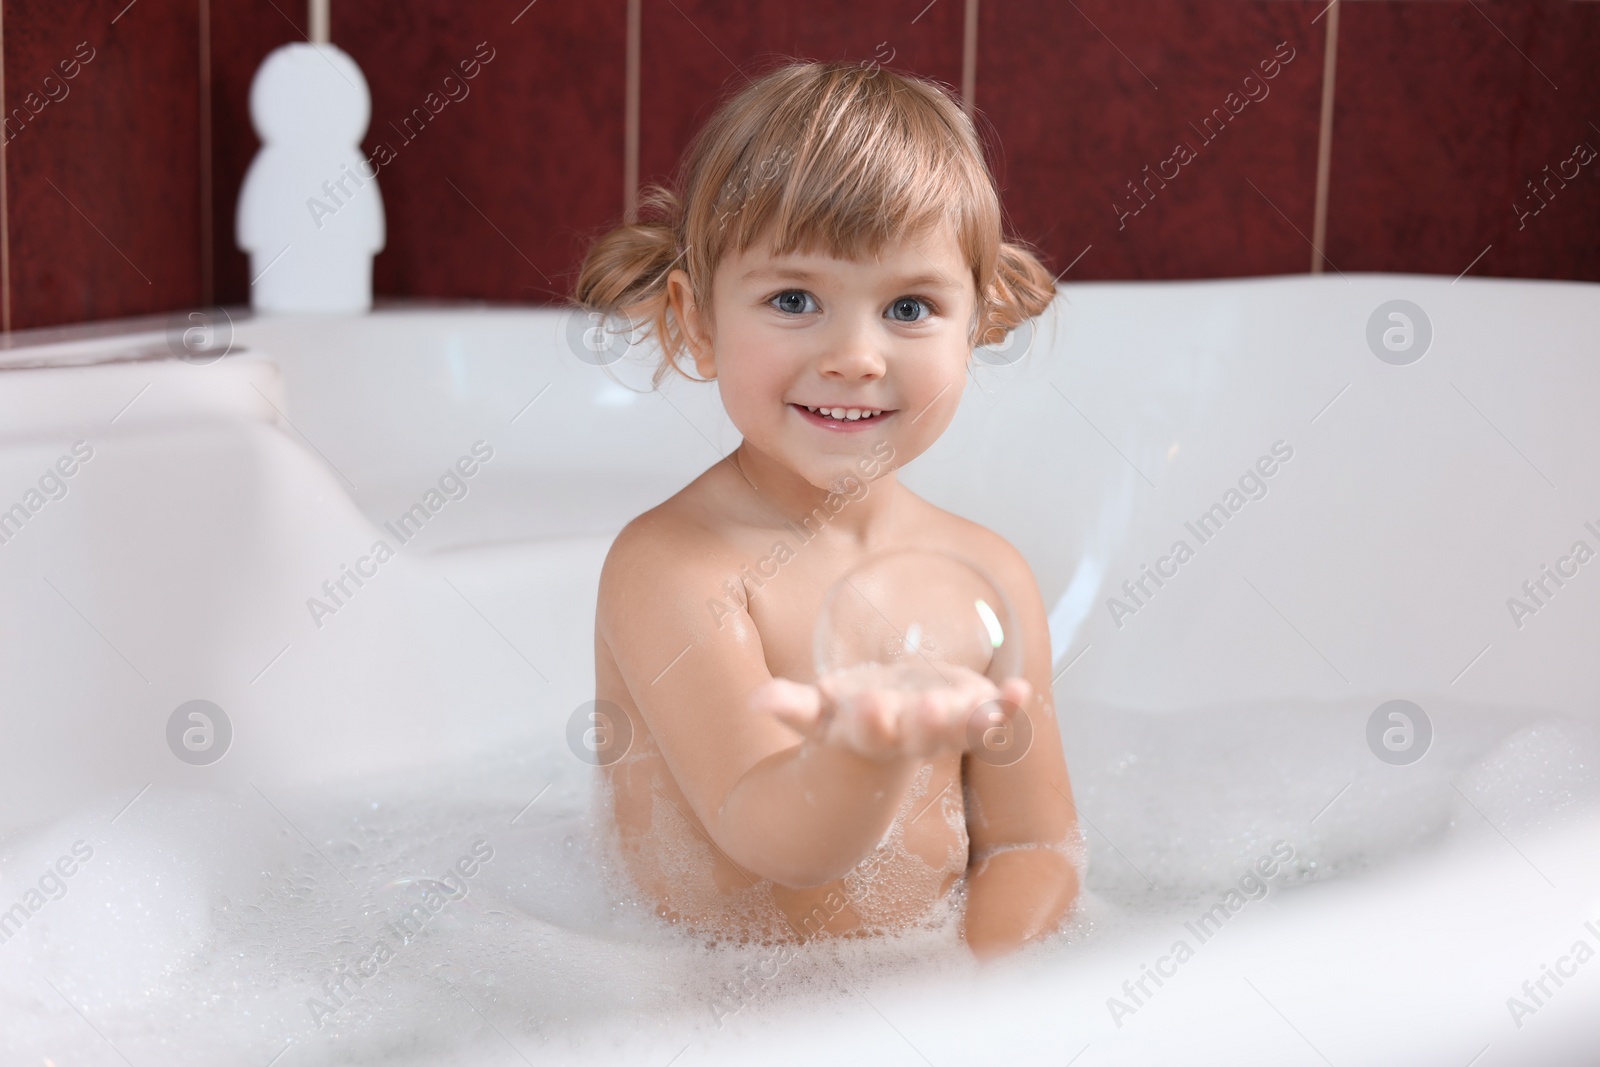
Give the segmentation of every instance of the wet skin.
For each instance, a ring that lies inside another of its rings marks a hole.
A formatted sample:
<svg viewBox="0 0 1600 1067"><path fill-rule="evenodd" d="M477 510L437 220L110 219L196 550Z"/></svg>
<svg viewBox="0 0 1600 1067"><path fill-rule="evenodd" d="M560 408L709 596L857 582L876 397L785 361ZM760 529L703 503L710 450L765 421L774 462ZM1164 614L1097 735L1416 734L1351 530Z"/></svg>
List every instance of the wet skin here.
<svg viewBox="0 0 1600 1067"><path fill-rule="evenodd" d="M744 438L739 447L667 501L633 520L614 543L602 574L596 624L596 697L620 707L633 732L626 756L606 765L619 841L631 875L664 918L731 938L793 939L898 926L917 920L966 876L965 937L979 956L995 955L1052 928L1078 895L1077 872L1065 854L1078 832L1050 691L1048 638L1041 596L1026 561L1001 536L927 503L899 483L895 470L928 449L953 418L964 386L975 292L952 230L935 230L891 244L876 258L856 262L813 252L774 258L761 244L718 264L709 309L695 304L683 271L673 271L669 289L699 375L716 378L725 408ZM1000 692L981 678L984 662L925 704L870 700L848 712L819 697L810 641L824 594L840 575L871 554L908 548L944 550L973 561L1000 585L1016 616L1023 643L1023 670ZM1026 755L1009 766L993 766L966 755L970 711L1002 692L1028 715L1034 738ZM881 410L885 414L836 429L802 405ZM788 523L817 531L804 541Z"/></svg>

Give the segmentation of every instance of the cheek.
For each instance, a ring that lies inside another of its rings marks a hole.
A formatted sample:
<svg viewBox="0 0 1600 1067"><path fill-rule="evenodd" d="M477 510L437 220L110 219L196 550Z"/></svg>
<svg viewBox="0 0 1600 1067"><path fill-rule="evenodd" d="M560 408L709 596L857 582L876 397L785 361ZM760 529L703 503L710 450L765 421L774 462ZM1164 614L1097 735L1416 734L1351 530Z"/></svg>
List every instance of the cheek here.
<svg viewBox="0 0 1600 1067"><path fill-rule="evenodd" d="M929 417L943 410L952 415L959 404L968 376L970 349L952 344L935 351L918 352L912 357L900 361L901 394L919 410L930 404Z"/></svg>
<svg viewBox="0 0 1600 1067"><path fill-rule="evenodd" d="M780 407L804 364L804 354L779 331L731 331L718 339L717 352L718 375L733 400L746 410L753 411L759 407L771 408Z"/></svg>
<svg viewBox="0 0 1600 1067"><path fill-rule="evenodd" d="M758 355L752 356L749 349L726 350L719 344L717 364L717 379L720 398L729 418L741 429L746 430L777 421L785 415L784 406L790 379L783 374L783 362L770 351L757 350Z"/></svg>
<svg viewBox="0 0 1600 1067"><path fill-rule="evenodd" d="M748 436L753 428L773 420L775 414L767 409L773 408L773 403L760 383L738 373L729 374L719 371L718 382L719 394L723 407L731 421Z"/></svg>
<svg viewBox="0 0 1600 1067"><path fill-rule="evenodd" d="M900 395L909 416L916 417L915 436L936 439L955 418L964 393L968 376L965 349L958 352L942 353L939 359L922 359L904 364L907 372L902 375Z"/></svg>

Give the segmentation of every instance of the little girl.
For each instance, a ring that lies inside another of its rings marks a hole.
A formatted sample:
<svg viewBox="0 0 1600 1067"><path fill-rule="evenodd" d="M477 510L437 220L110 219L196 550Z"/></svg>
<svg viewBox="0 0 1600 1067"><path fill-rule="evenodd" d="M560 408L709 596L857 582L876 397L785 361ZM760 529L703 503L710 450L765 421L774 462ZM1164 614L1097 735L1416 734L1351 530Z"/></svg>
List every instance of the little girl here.
<svg viewBox="0 0 1600 1067"><path fill-rule="evenodd" d="M596 697L626 714L633 739L625 757L606 765L619 844L631 875L665 918L711 936L768 942L901 929L965 900L960 929L974 954L987 959L1053 930L1078 898L1081 842L1051 696L1049 644L1042 598L1027 562L1002 536L927 503L899 483L894 472L930 447L956 414L974 344L993 344L1051 303L1054 280L1030 251L1002 239L999 200L970 120L939 85L869 65L795 62L766 73L721 107L688 149L675 192L652 186L639 221L601 236L583 264L574 295L587 310L645 323L664 351L655 386L688 354L701 379L714 379L742 443L674 496L628 523L611 548L600 580L596 632ZM811 637L825 591L857 562L885 550L937 549L979 564L1012 604L1023 642L1022 672L998 688L978 670L946 670L952 684L913 696L888 687L845 702L813 668ZM968 756L971 716L996 705L1029 722L1033 744L1005 767ZM758 585L744 580L754 562L777 556L781 567ZM784 546L800 525L817 532L796 552Z"/></svg>

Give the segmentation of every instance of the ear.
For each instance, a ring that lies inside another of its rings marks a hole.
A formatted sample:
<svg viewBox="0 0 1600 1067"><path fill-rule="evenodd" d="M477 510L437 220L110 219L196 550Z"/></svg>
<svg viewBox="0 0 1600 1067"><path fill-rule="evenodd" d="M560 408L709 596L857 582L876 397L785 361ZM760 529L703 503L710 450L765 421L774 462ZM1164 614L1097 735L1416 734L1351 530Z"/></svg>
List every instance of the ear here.
<svg viewBox="0 0 1600 1067"><path fill-rule="evenodd" d="M668 302L679 326L700 378L715 379L715 361L706 326L706 317L696 302L688 273L680 268L675 268L668 274L667 283Z"/></svg>

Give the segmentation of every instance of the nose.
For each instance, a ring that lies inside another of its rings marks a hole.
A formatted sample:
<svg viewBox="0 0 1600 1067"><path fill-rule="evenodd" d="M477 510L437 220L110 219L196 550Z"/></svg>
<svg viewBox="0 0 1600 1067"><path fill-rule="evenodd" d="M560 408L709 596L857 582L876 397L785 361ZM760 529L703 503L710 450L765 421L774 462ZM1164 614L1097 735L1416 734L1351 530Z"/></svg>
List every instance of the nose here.
<svg viewBox="0 0 1600 1067"><path fill-rule="evenodd" d="M886 371L883 334L877 322L853 316L839 322L837 330L825 339L825 351L819 363L818 371L826 378L850 381L861 380L870 381L882 378Z"/></svg>

